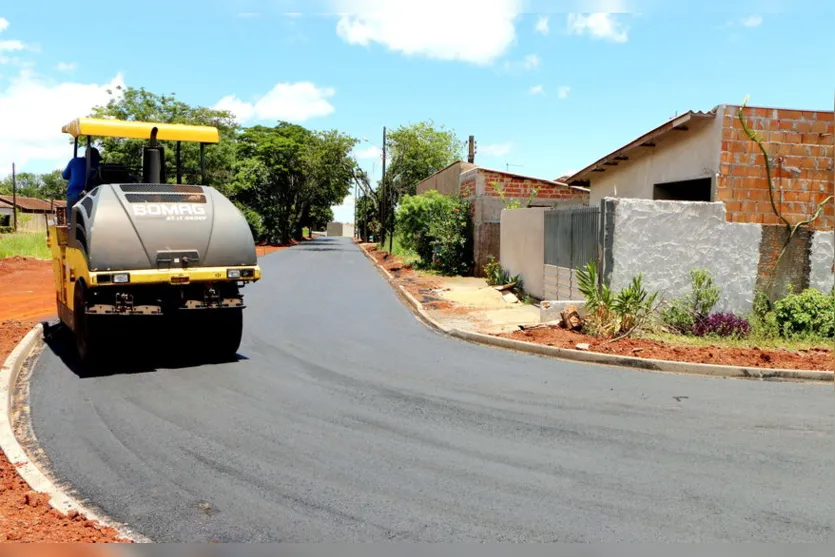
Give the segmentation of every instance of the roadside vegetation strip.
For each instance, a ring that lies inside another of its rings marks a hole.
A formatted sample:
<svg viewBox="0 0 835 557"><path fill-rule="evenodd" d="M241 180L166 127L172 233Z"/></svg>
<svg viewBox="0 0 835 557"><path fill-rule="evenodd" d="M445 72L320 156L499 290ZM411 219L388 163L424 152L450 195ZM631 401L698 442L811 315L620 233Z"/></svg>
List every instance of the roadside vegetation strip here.
<svg viewBox="0 0 835 557"><path fill-rule="evenodd" d="M728 365L721 365L682 361L660 360L630 356L624 356L565 348L560 348L543 344L527 342L494 335L489 335L447 327L428 316L422 304L410 294L367 248L367 245L357 242L364 255L387 277L389 282L400 292L422 319L430 326L451 337L469 342L536 355L588 363L651 371L681 374L691 374L715 377L770 380L829 382L835 381L835 372L824 370L778 369Z"/></svg>
<svg viewBox="0 0 835 557"><path fill-rule="evenodd" d="M15 434L15 395L18 379L26 366L31 366L43 347L43 325L39 324L33 327L16 346L5 360L0 371L0 447L9 462L34 493L24 495L25 503L31 506L36 497L47 496L49 505L70 521L80 521L97 523L101 526L98 530L102 538L108 541L125 542L145 542L149 541L129 531L123 526L98 515L55 484L29 457ZM72 541L72 536L68 533L67 541Z"/></svg>
<svg viewBox="0 0 835 557"><path fill-rule="evenodd" d="M14 234L6 234L0 235L0 259L17 256L41 259L50 259L51 255L50 251L46 244L46 237L45 233L18 233Z"/></svg>

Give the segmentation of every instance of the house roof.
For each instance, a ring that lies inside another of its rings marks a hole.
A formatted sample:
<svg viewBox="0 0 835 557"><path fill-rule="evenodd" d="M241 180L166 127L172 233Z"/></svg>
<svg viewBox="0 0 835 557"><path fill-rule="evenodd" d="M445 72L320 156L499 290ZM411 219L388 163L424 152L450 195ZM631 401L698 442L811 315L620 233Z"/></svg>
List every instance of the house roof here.
<svg viewBox="0 0 835 557"><path fill-rule="evenodd" d="M518 178L538 181L553 185L565 187L569 187L576 190L584 191L588 191L587 187L573 186L568 183L561 181L525 175L512 172L499 170L485 167L478 166L472 170L481 170Z"/></svg>
<svg viewBox="0 0 835 557"><path fill-rule="evenodd" d="M52 201L35 198L17 196L16 200L17 206L20 210L26 211L45 212L49 212L51 208L66 207L66 200L56 200ZM13 206L13 196L9 195L0 195L0 205L11 207Z"/></svg>
<svg viewBox="0 0 835 557"><path fill-rule="evenodd" d="M569 184L574 185L588 184L591 173L596 172L605 172L607 166L616 166L619 161L628 160L628 154L634 150L643 147L654 147L657 139L673 131L687 131L689 123L700 120L715 119L719 106L707 112L689 111L666 122L641 136L624 146L608 154L574 174L565 181Z"/></svg>

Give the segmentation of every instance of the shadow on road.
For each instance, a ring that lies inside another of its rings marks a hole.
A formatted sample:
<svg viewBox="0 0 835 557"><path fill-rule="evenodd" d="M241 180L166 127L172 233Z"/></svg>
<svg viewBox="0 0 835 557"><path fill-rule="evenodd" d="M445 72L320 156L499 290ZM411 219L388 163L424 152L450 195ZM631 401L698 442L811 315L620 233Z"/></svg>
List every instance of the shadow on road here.
<svg viewBox="0 0 835 557"><path fill-rule="evenodd" d="M103 363L93 367L86 367L79 361L72 332L60 322L44 323L44 339L48 349L58 356L69 369L80 378L88 378L156 372L163 370L175 370L210 365L228 364L249 359L239 354L233 359L219 360L209 358L202 354L198 346L187 346L177 345L177 338L170 337L159 331L155 334L143 336L128 336L121 347L115 343L104 356Z"/></svg>

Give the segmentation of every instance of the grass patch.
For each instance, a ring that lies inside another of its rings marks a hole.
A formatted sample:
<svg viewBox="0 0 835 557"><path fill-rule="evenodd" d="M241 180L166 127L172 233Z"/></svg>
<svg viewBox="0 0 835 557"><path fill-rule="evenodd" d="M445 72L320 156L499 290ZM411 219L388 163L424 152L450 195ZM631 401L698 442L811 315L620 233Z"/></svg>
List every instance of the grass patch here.
<svg viewBox="0 0 835 557"><path fill-rule="evenodd" d="M399 258L406 264L417 266L420 262L420 257L415 252L406 249L402 246L400 234L396 233L393 239L392 246L390 253ZM385 245L377 243L377 247L382 251L389 252L389 241L387 238Z"/></svg>
<svg viewBox="0 0 835 557"><path fill-rule="evenodd" d="M51 252L46 243L46 238L45 234L39 233L20 233L0 236L0 259L15 256L28 257L42 259L51 259Z"/></svg>
<svg viewBox="0 0 835 557"><path fill-rule="evenodd" d="M749 337L744 339L713 337L698 337L679 335L668 333L648 333L641 336L648 339L662 342L673 345L701 347L707 347L711 346L744 349L758 348L760 349L797 351L818 348L833 349L833 339L815 338L789 339L769 337L754 333Z"/></svg>

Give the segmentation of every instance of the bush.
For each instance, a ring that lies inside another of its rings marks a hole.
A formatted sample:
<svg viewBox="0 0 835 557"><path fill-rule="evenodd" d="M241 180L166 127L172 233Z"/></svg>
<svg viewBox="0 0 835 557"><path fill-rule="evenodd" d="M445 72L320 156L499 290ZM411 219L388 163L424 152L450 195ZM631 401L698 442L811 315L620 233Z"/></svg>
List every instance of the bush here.
<svg viewBox="0 0 835 557"><path fill-rule="evenodd" d="M456 197L444 196L434 190L420 195L404 196L397 210L396 225L402 239L402 247L417 254L423 266L437 270L445 274L464 274L470 269L471 239L471 224L468 203Z"/></svg>
<svg viewBox="0 0 835 557"><path fill-rule="evenodd" d="M654 304L658 293L649 294L643 286L641 275L634 277L630 285L613 294L610 288L599 281L596 263L590 263L578 271L579 288L585 298L586 315L584 329L590 335L600 337L626 336L638 329L647 321L654 311Z"/></svg>
<svg viewBox="0 0 835 557"><path fill-rule="evenodd" d="M694 326L692 332L694 336L702 337L709 336L744 338L748 336L751 330L751 326L747 320L734 314L730 313L714 313L698 321Z"/></svg>
<svg viewBox="0 0 835 557"><path fill-rule="evenodd" d="M673 301L662 313L663 322L677 332L683 334L692 334L695 326L707 317L718 302L721 292L720 288L714 285L713 280L708 271L704 270L692 270L691 275L691 291L688 295Z"/></svg>
<svg viewBox="0 0 835 557"><path fill-rule="evenodd" d="M814 289L807 289L800 293L788 296L778 301L773 304L773 314L777 329L780 335L787 338L796 337L816 337L831 338L835 336L835 296L826 294Z"/></svg>
<svg viewBox="0 0 835 557"><path fill-rule="evenodd" d="M506 284L509 279L509 273L503 269L500 263L492 255L488 259L488 263L484 266L483 271L488 284L491 286L496 286Z"/></svg>

